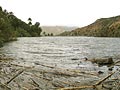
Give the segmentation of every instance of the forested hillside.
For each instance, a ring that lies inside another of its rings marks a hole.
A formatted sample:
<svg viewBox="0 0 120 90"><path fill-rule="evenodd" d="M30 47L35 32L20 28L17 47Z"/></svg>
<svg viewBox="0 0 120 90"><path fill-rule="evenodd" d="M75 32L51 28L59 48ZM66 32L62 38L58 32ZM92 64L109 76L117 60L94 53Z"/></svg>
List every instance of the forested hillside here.
<svg viewBox="0 0 120 90"><path fill-rule="evenodd" d="M93 23L87 26L80 28L78 28L70 32L65 32L59 35L64 36L90 36L105 37L120 37L120 16L115 16L117 17L103 18L97 20Z"/></svg>
<svg viewBox="0 0 120 90"><path fill-rule="evenodd" d="M25 36L29 37L27 36L36 37L41 36L42 29L40 28L40 24L41 23L37 22L33 25L32 24L32 19L30 18L28 18L29 23L28 24L16 17L13 13L14 12L8 12L7 10L3 10L1 6L0 8L0 45L1 47L3 43L6 42L13 40L15 40L17 36L18 37L27 37Z"/></svg>

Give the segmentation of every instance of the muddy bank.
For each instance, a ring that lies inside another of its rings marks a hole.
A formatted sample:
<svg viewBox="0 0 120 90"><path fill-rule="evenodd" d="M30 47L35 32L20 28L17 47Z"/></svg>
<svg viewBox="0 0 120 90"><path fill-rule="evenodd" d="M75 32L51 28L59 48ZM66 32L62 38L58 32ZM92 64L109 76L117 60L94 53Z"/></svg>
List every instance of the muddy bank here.
<svg viewBox="0 0 120 90"><path fill-rule="evenodd" d="M82 67L77 68L73 69L69 69L60 67L55 65L45 64L37 62L33 65L29 66L31 65L24 64L18 61L14 61L12 58L4 56L1 57L0 68L0 90L79 90L81 87L81 90L96 90L97 87L97 90L120 90L120 62L117 63L112 65L112 67L118 67L113 69L115 70L108 70L107 72L99 73L100 70L98 70L90 71L86 69L82 70Z"/></svg>

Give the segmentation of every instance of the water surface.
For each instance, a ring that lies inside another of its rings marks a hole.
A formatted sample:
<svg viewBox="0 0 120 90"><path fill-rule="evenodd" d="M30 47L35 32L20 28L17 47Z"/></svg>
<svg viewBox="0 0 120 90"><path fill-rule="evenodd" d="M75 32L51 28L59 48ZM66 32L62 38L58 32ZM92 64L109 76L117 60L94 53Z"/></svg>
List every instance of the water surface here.
<svg viewBox="0 0 120 90"><path fill-rule="evenodd" d="M78 63L80 63L79 67L88 67L89 69L94 67L98 67L95 65L93 67L93 64L89 62L84 62L84 57L91 58L97 58L110 57L114 57L112 58L118 57L119 59L120 53L120 38L109 38L91 37L21 37L23 38L18 38L18 41L10 42L11 43L6 43L4 47L1 48L0 53L2 53L6 54L15 58L15 61L19 62L23 64L31 66L32 65L36 65L35 62L39 63L44 64L61 67L66 68L74 68L78 67Z"/></svg>

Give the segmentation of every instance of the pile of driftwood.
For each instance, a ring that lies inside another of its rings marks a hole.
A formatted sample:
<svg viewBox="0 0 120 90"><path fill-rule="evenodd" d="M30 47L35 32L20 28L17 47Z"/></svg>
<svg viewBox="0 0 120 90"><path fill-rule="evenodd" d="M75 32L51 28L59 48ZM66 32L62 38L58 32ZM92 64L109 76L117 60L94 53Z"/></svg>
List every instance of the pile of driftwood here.
<svg viewBox="0 0 120 90"><path fill-rule="evenodd" d="M0 90L18 90L16 89L23 90L120 90L120 74L119 70L117 70L106 75L101 76L98 72L91 72L83 71L85 72L75 69L69 69L59 68L57 67L44 64L39 64L39 67L37 68L33 66L29 67L29 66L22 65L9 62L0 62ZM112 81L112 87L109 87L108 83L111 83L111 79ZM112 65L115 65L120 62L118 60L117 62ZM80 80L83 79L84 83ZM90 80L92 81L89 81Z"/></svg>
<svg viewBox="0 0 120 90"><path fill-rule="evenodd" d="M86 86L73 87L63 88L57 90L78 90L86 88L91 88L99 90L98 89L100 90L98 87L100 84L113 75L115 72L114 72L110 74L99 81L92 85Z"/></svg>

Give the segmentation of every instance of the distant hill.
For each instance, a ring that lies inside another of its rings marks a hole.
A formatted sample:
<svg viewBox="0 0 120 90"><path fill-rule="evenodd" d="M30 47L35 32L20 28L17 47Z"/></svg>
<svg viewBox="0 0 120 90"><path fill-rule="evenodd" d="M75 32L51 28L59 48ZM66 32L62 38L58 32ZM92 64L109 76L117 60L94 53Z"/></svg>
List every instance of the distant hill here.
<svg viewBox="0 0 120 90"><path fill-rule="evenodd" d="M106 18L102 18L97 20L93 23L87 26L80 28L78 28L69 32L65 32L60 34L62 36L90 36L105 37L120 37L120 16L116 16L114 17Z"/></svg>
<svg viewBox="0 0 120 90"><path fill-rule="evenodd" d="M41 26L42 30L42 35L45 31L46 34L50 33L48 34L54 33L52 34L57 35L63 32L67 31L71 31L79 27L75 27L61 26Z"/></svg>

